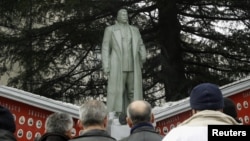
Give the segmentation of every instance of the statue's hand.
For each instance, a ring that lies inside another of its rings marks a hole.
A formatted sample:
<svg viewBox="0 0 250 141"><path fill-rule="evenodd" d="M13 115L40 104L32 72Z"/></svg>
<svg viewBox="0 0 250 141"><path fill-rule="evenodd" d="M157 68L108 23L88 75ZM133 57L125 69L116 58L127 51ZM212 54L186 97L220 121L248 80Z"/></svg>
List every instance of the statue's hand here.
<svg viewBox="0 0 250 141"><path fill-rule="evenodd" d="M105 77L109 77L109 72L105 72L107 73L104 72L104 73Z"/></svg>
<svg viewBox="0 0 250 141"><path fill-rule="evenodd" d="M109 77L109 71L104 69L104 77L107 78Z"/></svg>
<svg viewBox="0 0 250 141"><path fill-rule="evenodd" d="M146 58L142 58L141 60L143 64L146 62Z"/></svg>

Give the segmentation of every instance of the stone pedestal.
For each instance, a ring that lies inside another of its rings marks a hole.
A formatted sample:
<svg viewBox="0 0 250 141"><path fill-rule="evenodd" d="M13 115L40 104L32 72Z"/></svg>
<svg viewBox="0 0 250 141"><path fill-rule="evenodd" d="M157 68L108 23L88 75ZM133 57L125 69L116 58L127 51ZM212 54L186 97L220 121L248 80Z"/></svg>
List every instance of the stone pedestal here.
<svg viewBox="0 0 250 141"><path fill-rule="evenodd" d="M107 130L110 134L110 135L118 140L120 140L130 135L130 127L127 125L121 125L119 122L119 121L118 117L112 116L110 118L109 116L109 121L108 123Z"/></svg>

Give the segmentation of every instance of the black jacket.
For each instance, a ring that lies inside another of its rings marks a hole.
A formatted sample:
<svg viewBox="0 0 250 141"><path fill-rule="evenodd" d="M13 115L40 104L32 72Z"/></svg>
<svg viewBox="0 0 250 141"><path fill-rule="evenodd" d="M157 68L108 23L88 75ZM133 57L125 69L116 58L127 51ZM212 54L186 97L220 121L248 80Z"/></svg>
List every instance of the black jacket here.
<svg viewBox="0 0 250 141"><path fill-rule="evenodd" d="M147 123L141 123L137 125L132 128L131 129L130 136L127 137L119 141L161 141L163 137L164 136L162 136L156 132L153 126L151 125L153 124Z"/></svg>
<svg viewBox="0 0 250 141"><path fill-rule="evenodd" d="M62 134L56 133L45 133L44 136L43 134L39 140L40 141L68 141L70 138L67 136Z"/></svg>
<svg viewBox="0 0 250 141"><path fill-rule="evenodd" d="M107 131L103 130L94 129L94 130L87 131L85 132L81 135L70 140L71 141L116 141L116 139L110 136Z"/></svg>
<svg viewBox="0 0 250 141"><path fill-rule="evenodd" d="M17 141L16 138L13 133L7 130L0 129L0 141Z"/></svg>

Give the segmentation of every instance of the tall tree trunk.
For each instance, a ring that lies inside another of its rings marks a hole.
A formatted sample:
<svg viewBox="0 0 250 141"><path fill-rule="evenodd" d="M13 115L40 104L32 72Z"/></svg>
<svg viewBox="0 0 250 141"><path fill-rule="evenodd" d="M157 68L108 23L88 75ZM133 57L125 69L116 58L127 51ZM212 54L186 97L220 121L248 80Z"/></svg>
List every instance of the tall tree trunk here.
<svg viewBox="0 0 250 141"><path fill-rule="evenodd" d="M32 0L29 0L29 4L30 4L29 8L29 12L27 14L27 18L28 18L26 22L27 26L27 30L26 35L28 40L26 48L27 48L26 51L27 51L26 54L30 57L25 57L25 67L24 69L28 70L26 71L24 81L22 85L23 85L23 89L27 91L33 91L33 89L34 83L33 85L34 79L33 81L34 73L34 63L33 46L32 44L33 40L32 30L33 24L33 4Z"/></svg>
<svg viewBox="0 0 250 141"><path fill-rule="evenodd" d="M161 45L162 65L162 80L165 86L165 89L166 101L173 100L180 98L182 91L183 87L185 87L185 81L184 68L182 54L182 50L180 42L180 24L177 18L177 13L176 0L157 0L157 4L159 12L159 38L158 36L159 43L160 47Z"/></svg>

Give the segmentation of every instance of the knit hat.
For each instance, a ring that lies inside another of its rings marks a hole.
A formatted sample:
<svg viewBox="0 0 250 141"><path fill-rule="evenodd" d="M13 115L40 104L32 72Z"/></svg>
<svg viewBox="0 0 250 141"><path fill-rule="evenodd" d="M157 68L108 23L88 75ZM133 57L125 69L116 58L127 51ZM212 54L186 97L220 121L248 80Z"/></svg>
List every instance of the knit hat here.
<svg viewBox="0 0 250 141"><path fill-rule="evenodd" d="M8 109L0 105L0 129L8 130L9 131L13 133L15 132L16 128L16 127L13 115L12 114Z"/></svg>
<svg viewBox="0 0 250 141"><path fill-rule="evenodd" d="M191 90L190 100L190 104L192 109L199 110L212 110L223 109L224 105L223 96L221 91L217 85L209 83L202 83L193 88L192 92Z"/></svg>

